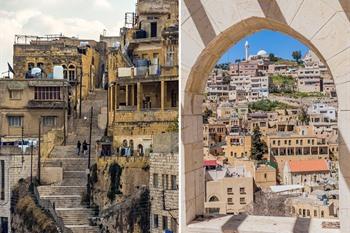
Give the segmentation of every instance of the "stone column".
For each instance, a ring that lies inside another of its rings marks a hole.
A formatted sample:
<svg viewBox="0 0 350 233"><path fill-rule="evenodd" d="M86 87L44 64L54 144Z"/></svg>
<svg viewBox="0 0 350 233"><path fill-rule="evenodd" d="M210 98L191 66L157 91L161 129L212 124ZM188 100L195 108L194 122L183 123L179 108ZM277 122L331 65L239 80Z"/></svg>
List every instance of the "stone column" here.
<svg viewBox="0 0 350 233"><path fill-rule="evenodd" d="M141 111L142 107L143 96L142 95L142 85L139 81L137 84L137 111Z"/></svg>
<svg viewBox="0 0 350 233"><path fill-rule="evenodd" d="M161 80L161 110L164 111L165 107L165 81L163 80Z"/></svg>
<svg viewBox="0 0 350 233"><path fill-rule="evenodd" d="M134 94L135 87L133 83L131 86L131 106L134 106L135 104L135 92Z"/></svg>
<svg viewBox="0 0 350 233"><path fill-rule="evenodd" d="M129 104L129 86L130 85L126 84L125 89L125 96L126 106L130 105Z"/></svg>

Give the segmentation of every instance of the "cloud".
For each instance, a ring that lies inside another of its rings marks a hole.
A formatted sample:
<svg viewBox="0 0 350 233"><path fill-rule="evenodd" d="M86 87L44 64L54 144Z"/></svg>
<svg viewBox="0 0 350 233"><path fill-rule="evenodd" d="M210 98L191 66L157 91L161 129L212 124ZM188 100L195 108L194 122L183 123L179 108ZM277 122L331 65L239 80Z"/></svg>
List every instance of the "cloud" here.
<svg viewBox="0 0 350 233"><path fill-rule="evenodd" d="M94 4L98 7L106 8L110 8L111 7L111 3L107 0L94 0Z"/></svg>

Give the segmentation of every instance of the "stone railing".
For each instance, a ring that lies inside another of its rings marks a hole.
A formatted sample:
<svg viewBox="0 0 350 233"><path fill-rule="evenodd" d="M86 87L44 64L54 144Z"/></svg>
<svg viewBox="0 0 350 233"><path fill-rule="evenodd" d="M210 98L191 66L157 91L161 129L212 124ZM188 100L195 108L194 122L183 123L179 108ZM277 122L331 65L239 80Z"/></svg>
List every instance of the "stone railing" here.
<svg viewBox="0 0 350 233"><path fill-rule="evenodd" d="M66 228L65 229L64 223L62 218L58 216L54 207L50 200L45 200L40 198L40 195L35 185L32 186L33 189L32 189L34 196L34 197L39 205L48 212L55 222L58 228L60 233L73 233L70 229Z"/></svg>

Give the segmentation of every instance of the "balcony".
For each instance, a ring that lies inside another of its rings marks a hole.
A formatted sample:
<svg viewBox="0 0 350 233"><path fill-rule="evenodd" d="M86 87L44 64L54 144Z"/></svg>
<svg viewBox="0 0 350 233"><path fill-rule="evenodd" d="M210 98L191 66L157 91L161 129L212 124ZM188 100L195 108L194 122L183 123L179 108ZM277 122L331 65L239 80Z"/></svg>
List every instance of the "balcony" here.
<svg viewBox="0 0 350 233"><path fill-rule="evenodd" d="M35 108L39 108L56 109L63 109L65 106L65 104L63 100L50 100L52 101L44 100L29 100L27 106L27 107L32 109Z"/></svg>
<svg viewBox="0 0 350 233"><path fill-rule="evenodd" d="M126 123L147 122L172 122L176 120L178 116L178 112L176 107L176 109L170 110L158 111L161 109L151 109L147 111L144 111L138 112L134 110L129 110L125 109L124 111L118 110L115 114L114 118L116 123ZM111 112L111 119L113 119L113 112Z"/></svg>
<svg viewBox="0 0 350 233"><path fill-rule="evenodd" d="M275 232L294 233L298 232L319 233L340 233L339 224L339 220L331 219L308 218L286 217L262 216L257 216L241 214L241 215L212 216L200 220L194 221L187 226L186 232L193 233L232 233L270 233ZM332 225L332 227L328 226L326 225Z"/></svg>

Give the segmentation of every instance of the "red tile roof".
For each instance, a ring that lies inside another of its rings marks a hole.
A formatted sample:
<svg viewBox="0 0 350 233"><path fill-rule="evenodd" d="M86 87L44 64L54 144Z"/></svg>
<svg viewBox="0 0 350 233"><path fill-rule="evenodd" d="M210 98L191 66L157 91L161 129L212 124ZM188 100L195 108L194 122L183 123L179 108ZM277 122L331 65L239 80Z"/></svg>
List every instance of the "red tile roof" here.
<svg viewBox="0 0 350 233"><path fill-rule="evenodd" d="M298 160L290 161L288 162L291 170L291 172L297 173L300 172L312 172L329 171L329 168L326 160L322 159L315 159L313 160Z"/></svg>
<svg viewBox="0 0 350 233"><path fill-rule="evenodd" d="M217 164L217 160L204 160L204 166L216 166Z"/></svg>

